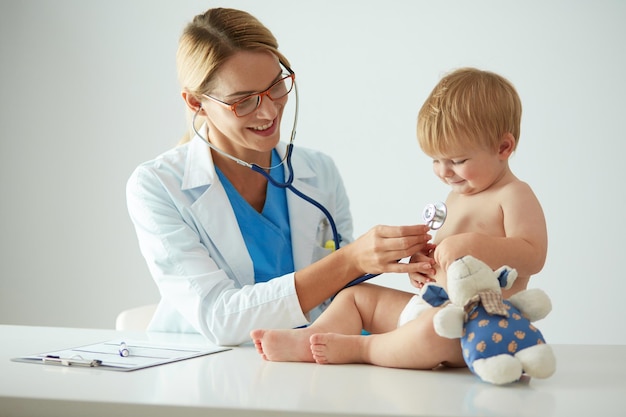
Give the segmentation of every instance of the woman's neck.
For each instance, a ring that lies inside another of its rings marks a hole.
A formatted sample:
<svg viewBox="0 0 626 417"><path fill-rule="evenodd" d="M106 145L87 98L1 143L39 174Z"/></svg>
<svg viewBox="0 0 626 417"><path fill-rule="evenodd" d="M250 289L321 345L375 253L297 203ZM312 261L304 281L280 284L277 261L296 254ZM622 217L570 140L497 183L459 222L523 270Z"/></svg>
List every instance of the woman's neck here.
<svg viewBox="0 0 626 417"><path fill-rule="evenodd" d="M213 161L215 165L230 182L243 198L257 211L261 212L264 206L265 202L267 186L267 179L260 174L247 167L240 164L224 156L211 149ZM270 158L265 166L269 166L271 161L271 154Z"/></svg>

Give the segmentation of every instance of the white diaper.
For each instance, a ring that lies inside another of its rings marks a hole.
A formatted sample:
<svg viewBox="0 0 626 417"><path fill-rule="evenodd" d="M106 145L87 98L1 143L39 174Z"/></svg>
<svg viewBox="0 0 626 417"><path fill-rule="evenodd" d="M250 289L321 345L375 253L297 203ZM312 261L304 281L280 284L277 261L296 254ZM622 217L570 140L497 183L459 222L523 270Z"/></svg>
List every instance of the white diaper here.
<svg viewBox="0 0 626 417"><path fill-rule="evenodd" d="M420 295L414 295L409 301L401 313L398 322L397 326L399 327L414 319L422 312L427 309L431 307L426 301L424 301Z"/></svg>

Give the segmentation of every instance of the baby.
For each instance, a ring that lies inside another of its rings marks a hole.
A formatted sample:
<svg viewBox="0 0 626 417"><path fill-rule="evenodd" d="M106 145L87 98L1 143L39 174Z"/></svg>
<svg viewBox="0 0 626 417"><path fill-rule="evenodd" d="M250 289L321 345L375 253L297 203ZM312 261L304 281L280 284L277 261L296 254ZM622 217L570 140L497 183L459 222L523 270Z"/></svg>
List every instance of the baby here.
<svg viewBox="0 0 626 417"><path fill-rule="evenodd" d="M518 94L509 81L494 73L471 68L464 68L455 71L441 79L421 108L418 118L418 140L423 151L432 158L434 174L452 188L446 200L449 215L434 239L434 250L411 257L411 262L430 260L434 268L430 275L412 274L410 278L413 285L420 288L429 280L445 287L447 267L456 259L470 254L494 268L507 265L518 270L518 278L511 289L504 291L505 298L527 287L530 276L542 270L547 254L547 230L542 208L532 189L513 174L509 166L509 159L516 149L519 140L522 108ZM288 330L253 330L251 335L257 350L264 359L272 361L303 361L323 363L368 363L382 366L418 369L431 369L440 365L464 366L459 340L442 338L433 331L433 317L437 309L426 304L419 295L371 284L361 284L341 291L322 315L307 328ZM370 332L371 336L361 336L361 328Z"/></svg>

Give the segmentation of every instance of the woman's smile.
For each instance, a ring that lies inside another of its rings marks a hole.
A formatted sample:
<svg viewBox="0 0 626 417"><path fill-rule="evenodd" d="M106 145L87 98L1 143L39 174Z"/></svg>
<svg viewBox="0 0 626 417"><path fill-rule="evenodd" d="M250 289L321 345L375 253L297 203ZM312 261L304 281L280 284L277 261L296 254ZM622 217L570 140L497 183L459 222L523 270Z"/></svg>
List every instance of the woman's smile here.
<svg viewBox="0 0 626 417"><path fill-rule="evenodd" d="M273 135L276 131L279 125L277 122L278 118L276 118L268 123L261 125L253 127L250 127L247 129L258 135L265 136L269 136Z"/></svg>

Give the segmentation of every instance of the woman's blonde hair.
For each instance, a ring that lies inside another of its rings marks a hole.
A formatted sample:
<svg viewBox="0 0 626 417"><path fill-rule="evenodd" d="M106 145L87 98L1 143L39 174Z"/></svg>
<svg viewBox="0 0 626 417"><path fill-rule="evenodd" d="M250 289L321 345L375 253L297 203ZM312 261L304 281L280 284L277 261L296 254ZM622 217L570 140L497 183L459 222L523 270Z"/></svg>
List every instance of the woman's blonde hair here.
<svg viewBox="0 0 626 417"><path fill-rule="evenodd" d="M471 146L475 146L485 149L496 150L503 136L509 132L514 138L516 147L519 139L522 109L521 101L513 85L503 77L494 73L473 68L461 68L445 76L435 87L423 105L418 115L417 134L420 146L427 155L446 155Z"/></svg>
<svg viewBox="0 0 626 417"><path fill-rule="evenodd" d="M288 61L278 50L278 43L273 35L258 19L246 12L238 10L225 8L213 8L195 17L185 28L180 39L176 58L179 83L182 89L198 99L210 91L216 74L227 59L240 51L268 51L275 55L283 65L290 66ZM192 128L183 138L180 143L188 142L194 133ZM188 121L190 127L193 111L188 108Z"/></svg>

